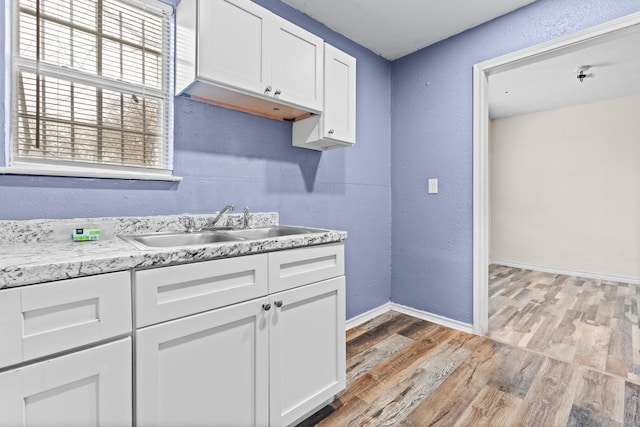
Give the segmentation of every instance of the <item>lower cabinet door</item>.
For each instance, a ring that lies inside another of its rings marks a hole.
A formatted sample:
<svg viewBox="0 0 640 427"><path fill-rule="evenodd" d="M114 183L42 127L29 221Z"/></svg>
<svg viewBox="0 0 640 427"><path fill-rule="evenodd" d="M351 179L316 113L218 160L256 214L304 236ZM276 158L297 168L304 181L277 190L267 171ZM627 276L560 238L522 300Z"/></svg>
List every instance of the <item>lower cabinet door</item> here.
<svg viewBox="0 0 640 427"><path fill-rule="evenodd" d="M345 388L346 365L345 342L345 277L341 276L336 278L271 295L270 300L273 309L270 320L270 423L272 427L290 425L301 420L318 409L336 394Z"/></svg>
<svg viewBox="0 0 640 427"><path fill-rule="evenodd" d="M262 306L268 302L266 297L141 329L137 332L136 351L136 373L137 426L268 426L268 373L269 355L268 312Z"/></svg>
<svg viewBox="0 0 640 427"><path fill-rule="evenodd" d="M131 338L126 339L0 373L0 426L83 426L132 426L132 401Z"/></svg>

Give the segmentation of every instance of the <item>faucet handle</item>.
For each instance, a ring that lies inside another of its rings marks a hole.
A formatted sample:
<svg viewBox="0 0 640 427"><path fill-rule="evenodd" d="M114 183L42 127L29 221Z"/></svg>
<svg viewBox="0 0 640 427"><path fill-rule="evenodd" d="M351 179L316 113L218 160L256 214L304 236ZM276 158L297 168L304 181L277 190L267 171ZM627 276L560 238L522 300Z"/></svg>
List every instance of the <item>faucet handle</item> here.
<svg viewBox="0 0 640 427"><path fill-rule="evenodd" d="M195 231L195 220L193 217L185 216L183 218L185 230L186 232L190 233Z"/></svg>
<svg viewBox="0 0 640 427"><path fill-rule="evenodd" d="M249 223L250 213L250 209L249 207L245 207L243 210L243 228L246 229L250 228Z"/></svg>

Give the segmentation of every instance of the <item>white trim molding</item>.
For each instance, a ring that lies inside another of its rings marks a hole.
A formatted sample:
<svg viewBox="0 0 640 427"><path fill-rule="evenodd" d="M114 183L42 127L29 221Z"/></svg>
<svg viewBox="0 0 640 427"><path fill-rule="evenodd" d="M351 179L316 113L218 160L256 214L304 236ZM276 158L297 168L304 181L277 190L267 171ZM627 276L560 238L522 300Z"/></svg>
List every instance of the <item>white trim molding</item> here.
<svg viewBox="0 0 640 427"><path fill-rule="evenodd" d="M104 167L83 167L81 166L53 167L24 165L22 166L0 167L0 175L19 175L42 176L76 177L93 178L105 178L135 180L162 181L181 182L183 177L171 175L170 171L166 173L157 172L157 173L142 170L136 171L119 170L115 167L110 170Z"/></svg>
<svg viewBox="0 0 640 427"><path fill-rule="evenodd" d="M443 326L468 333L474 333L472 324L466 323L435 314L427 312L406 306L395 303L390 303L390 309L392 310L427 321Z"/></svg>
<svg viewBox="0 0 640 427"><path fill-rule="evenodd" d="M368 311L347 320L345 324L347 330L356 327L365 323L370 320L391 310L391 302L387 302L387 303Z"/></svg>
<svg viewBox="0 0 640 427"><path fill-rule="evenodd" d="M582 48L591 43L597 43L609 38L613 39L637 30L636 26L640 25L640 13L635 13L624 17L565 36L486 61L474 65L473 71L473 244L473 331L479 335L484 335L488 329L488 276L489 254L489 132L488 76L494 74L562 55Z"/></svg>
<svg viewBox="0 0 640 427"><path fill-rule="evenodd" d="M596 280L601 280L640 285L640 278L634 278L587 272L569 270L550 267L505 261L495 260L491 260L490 264L495 264L508 267L517 268L536 271L550 273Z"/></svg>
<svg viewBox="0 0 640 427"><path fill-rule="evenodd" d="M372 319L389 311L394 311L437 324L442 326L447 327L468 333L473 333L473 328L471 324L466 323L427 312L392 302L388 302L380 306L347 320L345 325L347 330L358 326Z"/></svg>

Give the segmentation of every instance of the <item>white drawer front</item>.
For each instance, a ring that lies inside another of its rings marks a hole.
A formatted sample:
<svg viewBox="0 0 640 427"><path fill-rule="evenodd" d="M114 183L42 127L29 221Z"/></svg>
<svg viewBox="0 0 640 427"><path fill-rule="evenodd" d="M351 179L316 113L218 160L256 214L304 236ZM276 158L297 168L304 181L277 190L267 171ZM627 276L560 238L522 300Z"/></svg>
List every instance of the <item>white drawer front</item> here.
<svg viewBox="0 0 640 427"><path fill-rule="evenodd" d="M33 427L52 426L115 426L124 427L132 425L132 404L131 337L122 340L65 355L0 373L0 426L6 427L13 426Z"/></svg>
<svg viewBox="0 0 640 427"><path fill-rule="evenodd" d="M343 243L307 247L303 248L270 253L269 258L269 293L277 292L335 277L344 275L344 247Z"/></svg>
<svg viewBox="0 0 640 427"><path fill-rule="evenodd" d="M136 318L136 326L141 327L193 314L263 296L267 294L267 254L265 254L218 260L139 271L135 272Z"/></svg>
<svg viewBox="0 0 640 427"><path fill-rule="evenodd" d="M0 291L0 340L8 351L0 351L0 367L18 363L102 340L130 332L132 327L131 316L130 272L119 272L67 280Z"/></svg>

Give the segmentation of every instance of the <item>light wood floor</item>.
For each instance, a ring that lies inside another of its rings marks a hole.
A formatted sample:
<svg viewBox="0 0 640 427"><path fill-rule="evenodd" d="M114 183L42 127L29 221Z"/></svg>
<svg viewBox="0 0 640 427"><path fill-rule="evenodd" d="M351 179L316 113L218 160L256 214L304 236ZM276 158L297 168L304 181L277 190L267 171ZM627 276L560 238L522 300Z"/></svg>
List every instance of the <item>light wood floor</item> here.
<svg viewBox="0 0 640 427"><path fill-rule="evenodd" d="M487 338L464 333L395 312L389 312L347 332L347 388L333 403L301 424L305 426L511 426L640 426L640 386L615 375L610 375L577 363L565 361Z"/></svg>
<svg viewBox="0 0 640 427"><path fill-rule="evenodd" d="M489 337L508 344L533 350L563 361L576 363L619 376L640 384L640 332L638 312L639 286L631 284L596 280L534 271L495 265L489 268Z"/></svg>
<svg viewBox="0 0 640 427"><path fill-rule="evenodd" d="M490 312L488 337L481 337L460 332L395 312L389 312L347 332L347 388L334 403L303 422L301 426L550 426L640 426L640 334L638 311L639 286L628 284L571 277L494 265L490 267Z"/></svg>

